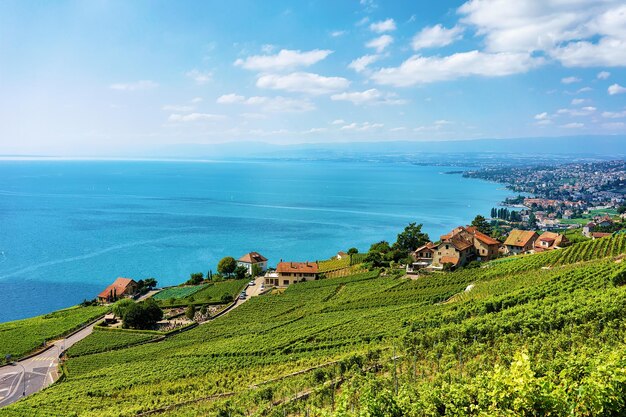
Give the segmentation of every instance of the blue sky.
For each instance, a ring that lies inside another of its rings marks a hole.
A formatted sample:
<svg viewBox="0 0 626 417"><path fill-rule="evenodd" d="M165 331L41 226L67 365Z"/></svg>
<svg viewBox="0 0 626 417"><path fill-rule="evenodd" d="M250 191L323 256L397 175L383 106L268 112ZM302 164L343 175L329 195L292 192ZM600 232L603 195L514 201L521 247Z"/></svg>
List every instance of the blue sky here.
<svg viewBox="0 0 626 417"><path fill-rule="evenodd" d="M467 139L626 133L626 6L623 1L542 0L400 1L213 1L106 1L40 2L0 1L0 154L102 154L150 149L178 143L212 143L256 140L277 143Z"/></svg>

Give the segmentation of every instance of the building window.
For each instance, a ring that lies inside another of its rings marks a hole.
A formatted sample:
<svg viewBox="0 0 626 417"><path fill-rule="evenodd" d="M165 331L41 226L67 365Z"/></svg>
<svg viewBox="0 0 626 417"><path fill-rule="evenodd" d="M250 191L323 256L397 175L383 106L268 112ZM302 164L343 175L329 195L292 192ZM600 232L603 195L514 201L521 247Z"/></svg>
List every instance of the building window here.
<svg viewBox="0 0 626 417"><path fill-rule="evenodd" d="M289 280L283 280L283 285L285 286L289 285Z"/></svg>
<svg viewBox="0 0 626 417"><path fill-rule="evenodd" d="M447 245L445 247L447 251L449 249L449 245Z"/></svg>

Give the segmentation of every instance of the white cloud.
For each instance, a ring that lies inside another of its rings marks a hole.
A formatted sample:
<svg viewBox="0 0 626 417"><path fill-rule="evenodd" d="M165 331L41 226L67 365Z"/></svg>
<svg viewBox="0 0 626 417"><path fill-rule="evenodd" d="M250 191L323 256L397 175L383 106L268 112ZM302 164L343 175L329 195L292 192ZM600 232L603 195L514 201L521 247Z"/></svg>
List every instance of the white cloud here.
<svg viewBox="0 0 626 417"><path fill-rule="evenodd" d="M352 122L354 123L347 124L341 127L341 130L352 131L366 131L370 130L377 129L384 127L384 124L380 123L374 123L366 122L360 123Z"/></svg>
<svg viewBox="0 0 626 417"><path fill-rule="evenodd" d="M409 86L422 83L428 83L454 79L469 76L502 76L525 72L542 64L544 59L533 57L525 53L486 53L475 50L442 57L426 57L419 55L415 55L406 60L398 67L383 68L373 74L371 78L378 83L397 86Z"/></svg>
<svg viewBox="0 0 626 417"><path fill-rule="evenodd" d="M187 72L185 75L190 78L194 80L197 84L202 85L207 83L211 81L213 76L212 72L202 72L196 69Z"/></svg>
<svg viewBox="0 0 626 417"><path fill-rule="evenodd" d="M354 105L375 104L403 104L407 101L395 98L395 95L389 94L385 94L374 88L359 92L345 92L332 95L330 100L337 101L351 101Z"/></svg>
<svg viewBox="0 0 626 417"><path fill-rule="evenodd" d="M565 77L561 79L561 83L566 84L568 84L577 83L581 81L581 79L577 77L573 76L568 76L570 77Z"/></svg>
<svg viewBox="0 0 626 417"><path fill-rule="evenodd" d="M261 51L264 53L269 54L273 52L275 48L275 46L271 44L263 44L261 47Z"/></svg>
<svg viewBox="0 0 626 417"><path fill-rule="evenodd" d="M108 87L114 90L125 91L132 91L147 90L156 88L159 85L155 82L150 80L140 80L140 81L128 83L114 83Z"/></svg>
<svg viewBox="0 0 626 417"><path fill-rule="evenodd" d="M605 80L609 78L610 76L610 72L604 71L602 71L597 74L597 78L600 79Z"/></svg>
<svg viewBox="0 0 626 417"><path fill-rule="evenodd" d="M299 50L288 50L284 49L273 55L264 55L250 56L245 59L237 59L234 64L241 67L249 70L264 71L279 71L293 69L300 67L307 67L323 60L330 55L333 51L316 49L314 50L303 52Z"/></svg>
<svg viewBox="0 0 626 417"><path fill-rule="evenodd" d="M184 105L164 105L161 109L165 111L184 112L189 112L194 110L196 106Z"/></svg>
<svg viewBox="0 0 626 417"><path fill-rule="evenodd" d="M302 112L314 110L315 106L310 100L296 99L279 96L274 97L260 96L254 96L246 98L245 96L231 93L219 97L216 102L220 104L225 104L229 105L234 104L242 104L250 106L257 106L262 110L266 112Z"/></svg>
<svg viewBox="0 0 626 417"><path fill-rule="evenodd" d="M587 106L579 109L565 109L565 108L557 110L556 114L563 115L567 115L577 117L584 116L588 116L595 112L597 110L595 107L591 106Z"/></svg>
<svg viewBox="0 0 626 417"><path fill-rule="evenodd" d="M319 128L311 128L307 130L300 132L303 134L312 134L325 132L329 129L321 127Z"/></svg>
<svg viewBox="0 0 626 417"><path fill-rule="evenodd" d="M395 132L406 131L406 127L396 127L394 128L390 128L389 131L391 132Z"/></svg>
<svg viewBox="0 0 626 417"><path fill-rule="evenodd" d="M587 99L577 98L576 98L571 101L572 106L573 105L579 105L584 103L588 101Z"/></svg>
<svg viewBox="0 0 626 417"><path fill-rule="evenodd" d="M219 104L231 104L243 102L245 101L245 97L234 93L229 94L223 95L217 98L216 102Z"/></svg>
<svg viewBox="0 0 626 417"><path fill-rule="evenodd" d="M593 91L594 90L590 87L582 87L584 88L580 88L576 93L581 93Z"/></svg>
<svg viewBox="0 0 626 417"><path fill-rule="evenodd" d="M433 26L424 28L413 37L412 42L412 46L414 50L419 50L425 48L442 47L450 44L462 37L463 29L459 26L448 29L439 24Z"/></svg>
<svg viewBox="0 0 626 417"><path fill-rule="evenodd" d="M380 55L364 55L352 61L348 66L350 68L357 72L361 72L365 70L368 66L380 59Z"/></svg>
<svg viewBox="0 0 626 417"><path fill-rule="evenodd" d="M549 119L549 116L547 112L541 112L543 113L536 114L534 117L535 120L545 120Z"/></svg>
<svg viewBox="0 0 626 417"><path fill-rule="evenodd" d="M373 39L366 43L366 47L375 49L377 53L383 52L393 41L393 37L389 35L383 35Z"/></svg>
<svg viewBox="0 0 626 417"><path fill-rule="evenodd" d="M341 77L328 77L313 73L301 72L296 72L285 75L269 74L262 75L258 78L256 83L257 87L303 93L315 95L328 94L344 90L350 85L350 81Z"/></svg>
<svg viewBox="0 0 626 417"><path fill-rule="evenodd" d="M396 30L396 25L394 19L390 18L383 21L376 22L369 25L370 30L377 33L381 33L388 32Z"/></svg>
<svg viewBox="0 0 626 417"><path fill-rule="evenodd" d="M575 122L571 122L573 123L569 123L561 125L560 127L570 129L578 129L584 127L584 125L583 123Z"/></svg>
<svg viewBox="0 0 626 417"><path fill-rule="evenodd" d="M610 86L609 86L607 90L609 95L614 95L619 94L626 93L626 87L624 87L616 83Z"/></svg>
<svg viewBox="0 0 626 417"><path fill-rule="evenodd" d="M606 111L602 113L602 116L605 118L612 118L610 119L622 118L626 117L626 110L618 112L616 112Z"/></svg>
<svg viewBox="0 0 626 417"><path fill-rule="evenodd" d="M191 100L191 103L195 104L199 103L203 101L203 98L199 97L196 97Z"/></svg>
<svg viewBox="0 0 626 417"><path fill-rule="evenodd" d="M620 0L587 1L581 0L527 0L523 1L497 0L469 0L458 9L462 23L474 26L478 35L483 36L488 52L544 52L569 67L612 66L626 66L626 5Z"/></svg>
<svg viewBox="0 0 626 417"><path fill-rule="evenodd" d="M440 126L454 124L454 122L448 120L442 119L438 120L437 119L434 123L434 125L436 125Z"/></svg>
<svg viewBox="0 0 626 417"><path fill-rule="evenodd" d="M341 119L337 119L333 121L330 123L333 125L342 125L346 124L345 120Z"/></svg>
<svg viewBox="0 0 626 417"><path fill-rule="evenodd" d="M626 40L620 39L602 38L596 43L585 41L573 42L563 47L555 49L551 54L566 67L583 67L606 66L613 67L626 65Z"/></svg>
<svg viewBox="0 0 626 417"><path fill-rule="evenodd" d="M169 117L169 121L176 122L188 122L207 121L211 121L220 120L225 118L225 116L216 114L204 113L192 113L190 114L171 114Z"/></svg>
<svg viewBox="0 0 626 417"><path fill-rule="evenodd" d="M608 123L603 123L602 126L603 128L608 129L621 129L625 127L626 127L626 124L623 122L612 122Z"/></svg>
<svg viewBox="0 0 626 417"><path fill-rule="evenodd" d="M347 33L346 32L345 30L334 30L336 31L332 31L330 34L331 37L338 37L342 36Z"/></svg>

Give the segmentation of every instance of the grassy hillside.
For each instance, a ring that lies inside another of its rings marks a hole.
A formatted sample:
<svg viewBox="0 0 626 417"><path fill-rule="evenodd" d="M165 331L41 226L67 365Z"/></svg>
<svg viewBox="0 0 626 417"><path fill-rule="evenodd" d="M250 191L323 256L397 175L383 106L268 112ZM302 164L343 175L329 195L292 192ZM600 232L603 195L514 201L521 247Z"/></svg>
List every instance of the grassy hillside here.
<svg viewBox="0 0 626 417"><path fill-rule="evenodd" d="M341 416L363 415L416 416L619 415L626 404L626 352L625 348L626 288L621 286L626 265L619 256L626 251L626 236L580 243L565 250L500 260L481 268L434 275L415 280L378 277L377 272L297 284L278 295L255 297L224 317L163 341L72 358L66 363L67 376L62 382L0 411L0 416L131 416L150 411L162 416L332 415Z"/></svg>
<svg viewBox="0 0 626 417"><path fill-rule="evenodd" d="M44 341L49 341L63 336L78 328L84 324L104 314L108 309L107 307L93 306L88 307L76 307L58 311L46 315L10 322L0 324L0 353L3 359L6 354L10 354L15 358L23 356L39 347L41 347Z"/></svg>

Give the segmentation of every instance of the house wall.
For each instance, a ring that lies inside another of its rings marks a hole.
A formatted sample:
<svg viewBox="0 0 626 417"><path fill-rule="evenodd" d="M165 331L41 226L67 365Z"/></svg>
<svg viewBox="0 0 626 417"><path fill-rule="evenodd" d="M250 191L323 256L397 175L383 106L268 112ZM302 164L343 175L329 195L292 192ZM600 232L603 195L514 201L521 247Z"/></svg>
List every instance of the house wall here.
<svg viewBox="0 0 626 417"><path fill-rule="evenodd" d="M252 275L252 263L238 261L236 266L244 266L247 270L248 274ZM261 268L261 272L265 272L267 269L267 262L265 261L263 262L255 263Z"/></svg>
<svg viewBox="0 0 626 417"><path fill-rule="evenodd" d="M439 266L443 265L441 261L441 258L446 256L451 257L456 257L460 259L460 264L464 264L463 263L466 257L466 254L459 251L455 246L450 243L442 242L436 249L433 255L433 264Z"/></svg>
<svg viewBox="0 0 626 417"><path fill-rule="evenodd" d="M474 247L476 251L477 256L482 260L489 260L493 259L497 256L498 252L498 245L489 245L477 239L474 239Z"/></svg>

